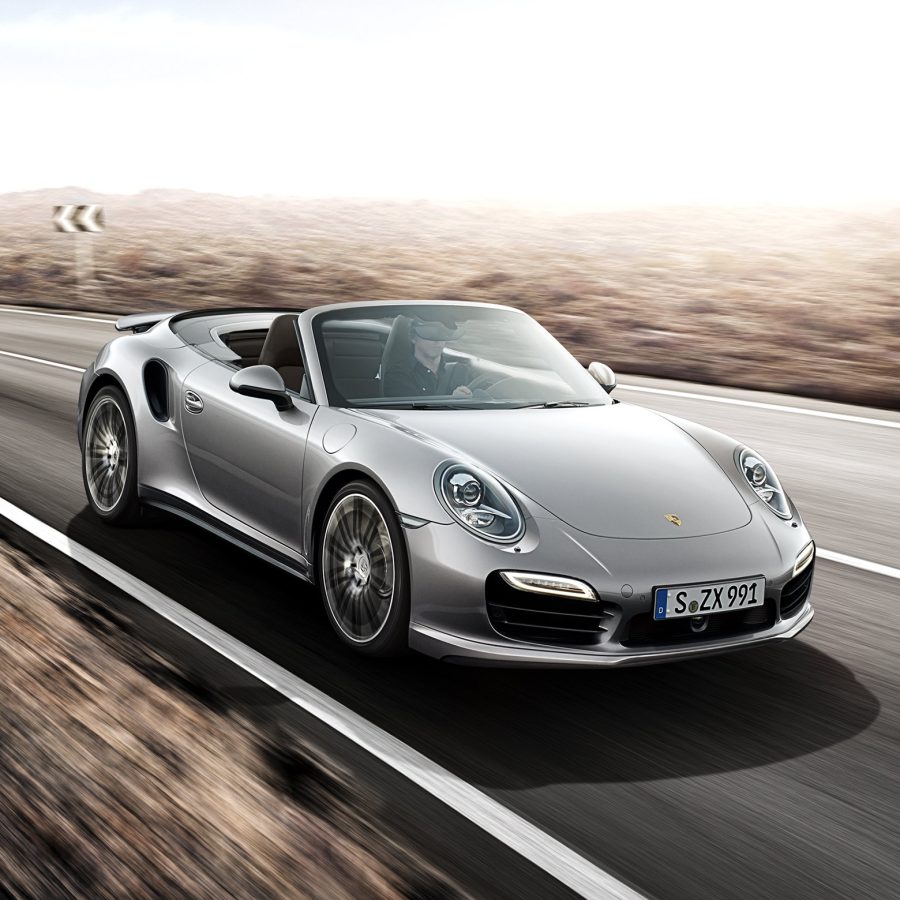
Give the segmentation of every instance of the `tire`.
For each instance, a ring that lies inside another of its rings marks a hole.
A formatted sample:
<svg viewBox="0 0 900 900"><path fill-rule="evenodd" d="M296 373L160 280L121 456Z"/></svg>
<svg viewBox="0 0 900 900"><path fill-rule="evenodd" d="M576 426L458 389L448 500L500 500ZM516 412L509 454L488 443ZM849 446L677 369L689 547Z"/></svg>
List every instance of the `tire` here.
<svg viewBox="0 0 900 900"><path fill-rule="evenodd" d="M385 494L369 481L358 480L345 485L331 501L318 537L317 568L320 591L328 619L341 641L361 654L380 657L396 656L407 652L410 615L409 570L405 542L399 522Z"/></svg>
<svg viewBox="0 0 900 900"><path fill-rule="evenodd" d="M137 450L135 430L129 404L124 394L118 387L109 386L101 389L92 400L86 416L82 439L82 473L85 490L90 506L99 517L109 524L128 525L136 523L141 518L137 487Z"/></svg>

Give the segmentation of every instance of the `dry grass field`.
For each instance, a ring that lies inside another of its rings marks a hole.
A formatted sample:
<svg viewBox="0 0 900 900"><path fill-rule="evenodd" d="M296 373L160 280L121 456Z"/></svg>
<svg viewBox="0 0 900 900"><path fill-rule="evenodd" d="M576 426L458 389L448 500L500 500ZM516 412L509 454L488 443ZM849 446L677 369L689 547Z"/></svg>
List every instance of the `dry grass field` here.
<svg viewBox="0 0 900 900"><path fill-rule="evenodd" d="M106 197L72 189L0 195L0 302L121 312L219 305L271 305L298 308L337 300L451 298L512 304L531 312L584 360L602 359L619 371L779 391L900 409L900 211L863 213L828 211L679 209L563 215L440 207L427 203L382 203L324 200L243 199L168 190ZM50 220L53 203L98 202L105 206L108 228L101 236L78 236L54 233ZM74 276L75 241L94 249L96 280L79 291Z"/></svg>
<svg viewBox="0 0 900 900"><path fill-rule="evenodd" d="M0 895L7 897L314 897L319 898L460 897L453 884L387 835L379 818L379 802L300 735L264 733L225 698L160 656L125 618L77 586L44 570L31 557L0 539L0 875Z"/></svg>

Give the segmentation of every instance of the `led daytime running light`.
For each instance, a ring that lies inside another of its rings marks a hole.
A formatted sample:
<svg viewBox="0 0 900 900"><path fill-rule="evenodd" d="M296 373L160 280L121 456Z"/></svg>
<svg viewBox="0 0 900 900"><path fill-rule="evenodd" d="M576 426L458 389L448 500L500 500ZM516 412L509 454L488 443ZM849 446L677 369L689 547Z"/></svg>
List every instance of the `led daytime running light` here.
<svg viewBox="0 0 900 900"><path fill-rule="evenodd" d="M596 594L590 586L578 580L562 576L553 576L522 572L510 572L502 571L500 576L511 586L520 590L536 593L571 597L575 599L596 600Z"/></svg>
<svg viewBox="0 0 900 900"><path fill-rule="evenodd" d="M797 575L806 569L810 565L814 558L815 554L815 545L811 541L801 552L798 556L795 563L792 577Z"/></svg>

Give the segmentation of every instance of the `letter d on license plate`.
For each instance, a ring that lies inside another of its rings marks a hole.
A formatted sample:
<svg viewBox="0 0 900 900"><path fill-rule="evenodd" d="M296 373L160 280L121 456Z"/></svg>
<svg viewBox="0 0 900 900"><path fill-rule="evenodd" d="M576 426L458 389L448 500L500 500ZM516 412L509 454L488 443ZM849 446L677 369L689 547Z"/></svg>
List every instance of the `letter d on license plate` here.
<svg viewBox="0 0 900 900"><path fill-rule="evenodd" d="M765 580L761 577L742 580L656 588L654 592L654 608L653 619L658 620L713 614L762 605L764 601Z"/></svg>

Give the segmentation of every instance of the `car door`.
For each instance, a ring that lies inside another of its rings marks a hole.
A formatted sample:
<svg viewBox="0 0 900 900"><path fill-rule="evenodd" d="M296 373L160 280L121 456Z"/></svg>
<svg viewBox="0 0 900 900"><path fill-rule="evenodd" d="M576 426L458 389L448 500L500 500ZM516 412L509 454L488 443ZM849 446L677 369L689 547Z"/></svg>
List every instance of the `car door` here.
<svg viewBox="0 0 900 900"><path fill-rule="evenodd" d="M192 371L183 382L181 405L184 441L198 486L206 500L220 510L289 547L302 552L301 491L302 469L307 437L317 406L292 393L293 407L280 412L271 401L240 395L230 389L229 382L236 369L214 360Z"/></svg>

